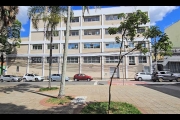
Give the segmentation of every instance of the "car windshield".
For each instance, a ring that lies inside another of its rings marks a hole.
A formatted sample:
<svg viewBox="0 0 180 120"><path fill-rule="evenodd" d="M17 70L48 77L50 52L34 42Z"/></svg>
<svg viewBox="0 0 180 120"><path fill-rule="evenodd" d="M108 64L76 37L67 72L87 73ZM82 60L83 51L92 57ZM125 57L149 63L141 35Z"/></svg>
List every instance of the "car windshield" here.
<svg viewBox="0 0 180 120"><path fill-rule="evenodd" d="M14 75L12 75L12 77L17 77Z"/></svg>
<svg viewBox="0 0 180 120"><path fill-rule="evenodd" d="M40 75L34 74L35 76L39 76Z"/></svg>

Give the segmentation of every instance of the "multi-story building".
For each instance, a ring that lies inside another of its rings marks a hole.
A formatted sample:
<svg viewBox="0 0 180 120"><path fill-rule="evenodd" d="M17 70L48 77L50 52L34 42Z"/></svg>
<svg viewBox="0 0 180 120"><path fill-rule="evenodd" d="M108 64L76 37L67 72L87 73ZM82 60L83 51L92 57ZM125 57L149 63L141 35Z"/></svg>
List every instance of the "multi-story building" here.
<svg viewBox="0 0 180 120"><path fill-rule="evenodd" d="M70 32L68 49L67 66L67 76L72 77L78 73L84 73L92 76L95 78L103 79L110 78L118 62L119 48L121 45L115 42L115 36L119 35L121 38L121 33L114 35L109 35L107 28L111 27L118 26L123 19L123 18L118 19L118 14L123 13L130 13L135 12L135 8L136 7L130 6L125 7L121 7L103 8L97 10L91 9L90 14L86 13L83 19L81 10L74 10L74 19L71 23L71 28ZM8 74L17 74L22 75L26 73L36 73L40 75L48 76L49 68L49 43L51 42L44 37L44 22L40 21L38 31L33 28L32 23L30 23L30 30L29 37L22 39L21 47L17 49L17 53L14 57L11 55L8 56L8 61L7 65L10 67L6 70ZM126 55L121 63L119 68L114 76L114 77L121 78L124 76L126 78L133 78L135 73L143 70L146 71L150 71L151 61L151 55L148 53L144 55L138 51L134 51L133 53ZM66 26L63 21L57 26L57 35L53 37L53 46L52 73L61 73L63 58L62 59L63 54L65 39L65 32ZM135 39L135 43L128 41L123 41L123 44L129 45L129 48L123 48L122 54L126 53L130 50L139 42L144 42L143 47L152 48L148 38L147 42L141 41L143 40L142 36ZM136 8L146 12L149 17L149 10L148 6L137 6ZM150 27L150 23L141 26L142 28L138 30L139 33L143 32L146 28Z"/></svg>
<svg viewBox="0 0 180 120"><path fill-rule="evenodd" d="M178 21L173 24L169 26L165 29L165 33L167 34L171 42L173 43L173 47L172 52L173 52L172 56L164 56L164 58L160 61L158 63L164 66L162 67L165 69L171 70L169 71L176 73L180 73L180 43L179 45L180 37L180 33L178 32L180 29L180 20Z"/></svg>

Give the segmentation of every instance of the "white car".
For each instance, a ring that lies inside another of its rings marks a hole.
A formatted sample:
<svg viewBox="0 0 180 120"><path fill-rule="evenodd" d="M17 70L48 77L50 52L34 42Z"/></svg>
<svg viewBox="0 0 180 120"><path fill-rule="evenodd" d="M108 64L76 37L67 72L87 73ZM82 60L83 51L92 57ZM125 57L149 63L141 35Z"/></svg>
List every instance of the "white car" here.
<svg viewBox="0 0 180 120"><path fill-rule="evenodd" d="M40 76L36 74L25 74L23 77L23 81L43 81L44 79L44 77L42 76Z"/></svg>
<svg viewBox="0 0 180 120"><path fill-rule="evenodd" d="M14 75L4 75L0 77L2 78L0 79L2 83L3 81L10 82L19 82L23 79Z"/></svg>
<svg viewBox="0 0 180 120"><path fill-rule="evenodd" d="M61 74L52 74L51 77L51 81L61 81ZM69 81L69 77L65 77L65 81Z"/></svg>
<svg viewBox="0 0 180 120"><path fill-rule="evenodd" d="M134 79L137 80L141 81L144 80L152 80L152 75L150 73L144 72L139 72L135 74Z"/></svg>

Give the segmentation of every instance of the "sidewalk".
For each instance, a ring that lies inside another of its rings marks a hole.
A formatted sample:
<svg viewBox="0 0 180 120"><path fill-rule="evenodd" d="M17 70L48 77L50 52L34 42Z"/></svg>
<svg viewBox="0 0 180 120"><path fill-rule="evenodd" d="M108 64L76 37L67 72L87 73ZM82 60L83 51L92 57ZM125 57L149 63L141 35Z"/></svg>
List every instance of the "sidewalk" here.
<svg viewBox="0 0 180 120"><path fill-rule="evenodd" d="M21 83L25 85L14 86L16 87L2 88L0 88L0 105L1 109L0 114L10 113L13 114L48 114L73 114L77 109L78 105L74 104L72 104L65 106L46 106L41 104L40 101L41 101L46 98L52 96L57 96L59 91L59 90L50 91L42 92L37 92L39 86L27 85L29 84ZM112 101L116 101L127 102L132 104L136 106L139 110L145 114L180 114L180 105L179 98L174 97L152 89L141 86L135 86L137 85L129 86L127 85L121 86L114 85L116 86L112 86ZM66 95L79 96L85 96L87 97L86 102L101 101L108 101L108 92L109 86L107 85L67 85L69 86L65 86L65 91Z"/></svg>

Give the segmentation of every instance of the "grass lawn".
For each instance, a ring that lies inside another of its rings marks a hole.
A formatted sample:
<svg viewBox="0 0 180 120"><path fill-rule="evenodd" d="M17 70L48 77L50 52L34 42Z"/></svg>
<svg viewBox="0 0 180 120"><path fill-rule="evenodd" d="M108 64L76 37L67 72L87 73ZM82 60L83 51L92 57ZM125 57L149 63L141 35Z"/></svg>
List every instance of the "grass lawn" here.
<svg viewBox="0 0 180 120"><path fill-rule="evenodd" d="M72 99L73 101L74 98L70 96L66 96L62 98L50 98L45 102L49 103L54 104L60 105L58 104L63 105L67 103L70 103Z"/></svg>
<svg viewBox="0 0 180 120"><path fill-rule="evenodd" d="M141 112L135 107L131 104L130 104L123 102L111 102L110 111L111 114L141 114ZM81 114L108 114L108 102L94 102L92 103L91 103L86 106L81 110Z"/></svg>
<svg viewBox="0 0 180 120"><path fill-rule="evenodd" d="M44 88L40 88L39 91L40 92L44 91L55 90L60 89L57 87L53 87L49 88L48 87Z"/></svg>

